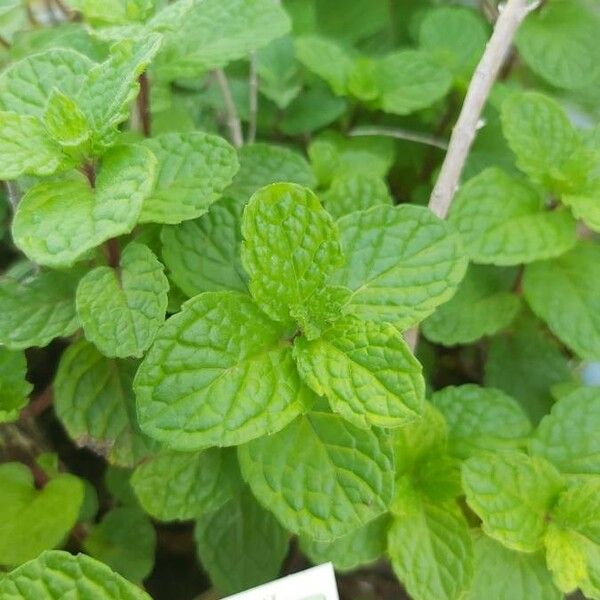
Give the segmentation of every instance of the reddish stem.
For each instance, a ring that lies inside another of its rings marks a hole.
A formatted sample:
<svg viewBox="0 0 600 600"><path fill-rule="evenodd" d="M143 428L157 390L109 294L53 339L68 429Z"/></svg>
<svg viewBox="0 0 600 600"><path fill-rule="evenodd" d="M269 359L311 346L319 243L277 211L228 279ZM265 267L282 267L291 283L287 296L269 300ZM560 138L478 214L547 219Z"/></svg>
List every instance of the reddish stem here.
<svg viewBox="0 0 600 600"><path fill-rule="evenodd" d="M108 240L105 244L105 250L107 258L108 264L111 268L117 269L120 264L120 248L119 241L115 238Z"/></svg>
<svg viewBox="0 0 600 600"><path fill-rule="evenodd" d="M151 132L150 95L150 90L149 81L146 73L142 73L139 78L140 91L139 92L137 102L140 121L143 135L150 138Z"/></svg>
<svg viewBox="0 0 600 600"><path fill-rule="evenodd" d="M53 404L53 391L51 386L46 387L39 395L33 398L30 402L21 412L21 417L27 419L36 418L48 409Z"/></svg>

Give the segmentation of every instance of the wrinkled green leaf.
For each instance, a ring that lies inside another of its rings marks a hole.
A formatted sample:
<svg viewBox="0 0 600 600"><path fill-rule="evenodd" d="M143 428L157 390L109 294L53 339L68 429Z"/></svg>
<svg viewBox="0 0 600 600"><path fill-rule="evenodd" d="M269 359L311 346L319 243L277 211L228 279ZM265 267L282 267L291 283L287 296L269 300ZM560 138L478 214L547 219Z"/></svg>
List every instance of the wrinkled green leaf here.
<svg viewBox="0 0 600 600"><path fill-rule="evenodd" d="M28 401L28 397L34 386L26 380L27 366L27 361L24 353L20 351L15 351L4 347L0 347L0 423L14 421L18 419L21 409L25 407Z"/></svg>

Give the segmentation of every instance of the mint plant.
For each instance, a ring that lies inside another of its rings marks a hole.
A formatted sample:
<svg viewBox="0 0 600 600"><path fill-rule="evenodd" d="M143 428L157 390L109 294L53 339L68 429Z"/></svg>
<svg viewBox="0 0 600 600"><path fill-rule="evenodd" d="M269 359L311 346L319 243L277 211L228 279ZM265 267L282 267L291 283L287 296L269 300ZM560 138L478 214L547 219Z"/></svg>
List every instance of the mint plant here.
<svg viewBox="0 0 600 600"><path fill-rule="evenodd" d="M315 564L334 563L342 600L367 597L424 600L558 600L572 593L600 600L600 396L593 372L600 358L600 140L598 123L600 11L593 0L442 2L438 0L274 0L8 0L0 3L0 428L0 596L2 600L221 598Z"/></svg>

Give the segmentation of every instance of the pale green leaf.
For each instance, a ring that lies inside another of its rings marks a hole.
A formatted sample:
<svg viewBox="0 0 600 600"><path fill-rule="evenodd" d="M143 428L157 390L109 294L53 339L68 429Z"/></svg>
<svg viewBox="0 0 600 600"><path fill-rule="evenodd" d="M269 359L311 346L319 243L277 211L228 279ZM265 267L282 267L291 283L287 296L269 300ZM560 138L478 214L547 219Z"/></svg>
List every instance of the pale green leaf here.
<svg viewBox="0 0 600 600"><path fill-rule="evenodd" d="M155 9L156 5L156 0L68 0L68 4L73 8L82 13L86 20L90 22L96 26L104 24L117 24L143 21L150 16Z"/></svg>
<svg viewBox="0 0 600 600"><path fill-rule="evenodd" d="M258 191L251 199L245 209L242 222L242 262L250 278L249 289L259 306L271 317L284 323L290 324L290 308L301 305L316 291L323 287L328 276L342 260L337 230L330 215L322 208L316 196L309 190L294 184L273 184Z"/></svg>
<svg viewBox="0 0 600 600"><path fill-rule="evenodd" d="M59 169L66 159L59 144L53 140L43 125L37 118L12 112L0 112L0 178L4 180L12 180L24 175L51 175Z"/></svg>
<svg viewBox="0 0 600 600"><path fill-rule="evenodd" d="M273 40L286 34L290 28L290 20L282 7L270 0L205 0L197 3L189 13L178 30L166 36L163 49L157 62L157 71L161 77L172 79L179 77L194 77L209 70L225 66L232 61L244 58L252 51L260 49Z"/></svg>
<svg viewBox="0 0 600 600"><path fill-rule="evenodd" d="M277 578L288 549L289 534L284 530L271 513L260 506L249 491L245 489L214 512L206 514L197 520L194 535L199 558L203 567L207 570L213 584L220 592L228 594L242 591Z"/></svg>
<svg viewBox="0 0 600 600"><path fill-rule="evenodd" d="M71 438L79 446L89 447L97 453L106 456L110 462L129 466L134 449L131 445L142 446L143 440L137 429L134 416L135 411L132 382L137 365L131 361L119 361L105 357L91 344L84 340L79 340L68 348L62 356L54 383L54 408L59 419Z"/></svg>
<svg viewBox="0 0 600 600"><path fill-rule="evenodd" d="M367 430L359 429L334 414L315 411L299 418L283 430L273 435L263 437L241 447L239 453L242 474L261 504L271 510L283 525L293 533L304 535L316 540L328 542L351 532L385 512L392 498L394 482L392 450L386 435L378 429Z"/></svg>
<svg viewBox="0 0 600 600"><path fill-rule="evenodd" d="M22 351L16 351L0 346L0 423L14 421L18 419L21 409L25 407L28 401L28 397L33 387L26 379L27 367L27 363L25 355Z"/></svg>
<svg viewBox="0 0 600 600"><path fill-rule="evenodd" d="M69 474L61 474L54 477L40 490L36 489L32 473L26 466L19 463L6 463L0 466L0 513L3 517L0 521L0 565L15 566L34 558L43 551L59 545L77 521L84 494L84 486L78 478ZM4 600L6 596L0 595Z"/></svg>
<svg viewBox="0 0 600 600"><path fill-rule="evenodd" d="M16 245L34 261L45 265L59 267L70 265L80 259L90 250L109 239L130 232L136 224L144 200L152 190L156 161L148 149L139 146L128 145L112 148L103 158L95 184L95 189L91 187L83 174L74 172L63 178L40 183L29 189L19 204L13 223L13 235Z"/></svg>
<svg viewBox="0 0 600 600"><path fill-rule="evenodd" d="M282 328L268 319L249 297L235 292L206 292L187 302L180 313L170 318L159 332L136 377L135 386L140 426L145 433L175 449L194 450L210 446L231 446L277 431L289 423L301 410L309 392L299 378L292 357L291 343L285 340Z"/></svg>
<svg viewBox="0 0 600 600"><path fill-rule="evenodd" d="M591 549L592 559L594 555L594 546L586 544L586 540L571 531L564 529L550 522L545 538L546 554L546 562L552 574L553 580L557 588L566 593L574 592L579 587L585 585L588 581L588 559L586 555Z"/></svg>
<svg viewBox="0 0 600 600"><path fill-rule="evenodd" d="M28 277L21 281L6 277L0 280L0 342L11 349L23 349L33 346L45 346L56 337L66 337L73 334L79 327L75 309L75 292L80 273L76 271L46 271Z"/></svg>
<svg viewBox="0 0 600 600"><path fill-rule="evenodd" d="M425 52L415 50L400 50L385 57L377 62L375 69L376 84L379 93L378 106L385 112L400 115L405 115L427 107L444 97L450 89L452 81L452 75L446 68L438 66Z"/></svg>
<svg viewBox="0 0 600 600"><path fill-rule="evenodd" d="M148 247L135 242L128 245L121 254L119 267L101 266L89 271L82 279L77 289L76 299L77 313L87 339L95 344L105 356L122 358L130 356L141 357L152 342L165 317L169 284L164 272L163 266Z"/></svg>
<svg viewBox="0 0 600 600"><path fill-rule="evenodd" d="M256 191L272 183L282 182L295 183L310 188L315 187L316 182L310 167L305 158L293 150L280 146L263 143L258 143L243 146L239 151L240 168L231 186L225 191L224 195L232 198L244 205Z"/></svg>
<svg viewBox="0 0 600 600"><path fill-rule="evenodd" d="M102 562L115 571L133 582L140 582L148 576L154 565L154 555L156 543L156 533L151 523L140 509L133 507L120 507L112 510L105 514L100 522L94 526L84 540L83 547L86 553Z"/></svg>
<svg viewBox="0 0 600 600"><path fill-rule="evenodd" d="M294 342L294 355L302 378L318 394L327 398L333 410L358 427L398 427L419 419L423 409L425 387L420 365L397 330L389 325L363 321L347 316L325 331L322 336L310 342L301 336Z"/></svg>
<svg viewBox="0 0 600 600"><path fill-rule="evenodd" d="M509 175L500 169L493 167L483 171L460 188L454 198L448 219L462 235L465 249L473 262L501 265L515 265L559 256L571 248L576 242L576 223L567 210L546 211L542 197L537 190L522 180Z"/></svg>
<svg viewBox="0 0 600 600"><path fill-rule="evenodd" d="M336 219L359 210L364 210L380 204L391 205L393 201L385 181L381 178L362 174L349 175L336 178L328 191L322 194L321 198L326 209Z"/></svg>
<svg viewBox="0 0 600 600"><path fill-rule="evenodd" d="M574 476L600 475L600 389L592 387L578 389L561 398L552 408L551 413L543 418L530 444L531 452L550 461L563 473Z"/></svg>
<svg viewBox="0 0 600 600"><path fill-rule="evenodd" d="M526 267L523 279L523 292L526 300L536 315L546 322L553 333L567 346L582 358L593 360L600 359L600 247L590 242L582 242L570 251L556 259L534 263Z"/></svg>
<svg viewBox="0 0 600 600"><path fill-rule="evenodd" d="M205 213L231 183L239 167L235 149L223 139L218 136L197 132L169 133L147 140L146 145L158 159L157 181L152 194L145 200L140 218L140 222L153 222L174 224L190 219L194 219Z"/></svg>
<svg viewBox="0 0 600 600"><path fill-rule="evenodd" d="M448 425L449 435L449 447L452 453L465 459L481 450L492 450L514 447L524 442L531 430L531 424L519 404L512 398L499 390L481 387L473 384L467 384L459 386L449 386L432 394L431 401L443 414Z"/></svg>
<svg viewBox="0 0 600 600"><path fill-rule="evenodd" d="M219 291L232 290L247 292L247 276L242 267L240 254L242 237L241 230L242 207L240 203L230 198L225 198L212 205L208 213L198 219L185 222L175 226L164 227L161 234L162 248L162 256L171 278L189 298L204 291Z"/></svg>
<svg viewBox="0 0 600 600"><path fill-rule="evenodd" d="M164 521L191 519L220 508L241 489L242 483L234 450L213 448L201 452L187 453L164 451L137 467L131 478L131 485L141 505L152 517Z"/></svg>
<svg viewBox="0 0 600 600"><path fill-rule="evenodd" d="M351 571L361 566L370 564L384 556L387 549L387 534L391 521L389 514L384 514L369 522L365 525L345 535L330 542L319 542L306 537L300 538L300 548L313 564L317 565L327 562L332 562L337 572Z"/></svg>
<svg viewBox="0 0 600 600"><path fill-rule="evenodd" d="M402 514L395 515L388 534L388 553L395 573L410 595L417 600L461 600L471 580L473 572L473 553L468 524L455 503L433 503L410 494L402 501Z"/></svg>
<svg viewBox="0 0 600 600"><path fill-rule="evenodd" d="M85 115L74 100L60 91L56 88L54 88L49 98L44 115L44 124L51 136L63 146L68 148L73 147L77 147L84 143L89 137L91 133Z"/></svg>
<svg viewBox="0 0 600 600"><path fill-rule="evenodd" d="M487 597L499 600L562 600L563 596L553 584L551 575L546 566L543 556L539 553L534 554L518 552L508 549L485 535L478 535L474 541L474 576L472 584L465 600L480 600Z"/></svg>
<svg viewBox="0 0 600 600"><path fill-rule="evenodd" d="M288 35L274 40L256 52L256 69L259 80L259 89L261 93L276 104L279 109L286 109L291 102L299 95L302 89L302 84L299 67L294 52L294 45L292 37Z"/></svg>
<svg viewBox="0 0 600 600"><path fill-rule="evenodd" d="M468 270L455 295L423 322L423 333L429 340L448 346L471 343L484 336L492 335L509 326L517 315L521 306L520 298L511 291L517 273L512 270L502 270L495 267L471 265Z"/></svg>
<svg viewBox="0 0 600 600"><path fill-rule="evenodd" d="M75 600L151 600L149 595L135 585L129 582L102 563L82 554L74 555L60 551L48 551L10 573L0 580L0 596L5 600L61 600L69 596Z"/></svg>
<svg viewBox="0 0 600 600"><path fill-rule="evenodd" d="M423 207L404 205L396 207L382 205L348 215L338 221L342 242L342 250L347 260L346 264L335 273L334 282L354 291L345 311L363 319L390 323L401 329L406 329L416 324L434 311L435 307L450 299L466 271L467 262L459 239L453 228Z"/></svg>
<svg viewBox="0 0 600 600"><path fill-rule="evenodd" d="M495 454L483 454L469 458L463 465L463 485L468 505L481 518L483 531L507 547L518 551L533 552L541 548L551 509L564 484L557 470L549 463L542 459L514 451L508 451Z"/></svg>

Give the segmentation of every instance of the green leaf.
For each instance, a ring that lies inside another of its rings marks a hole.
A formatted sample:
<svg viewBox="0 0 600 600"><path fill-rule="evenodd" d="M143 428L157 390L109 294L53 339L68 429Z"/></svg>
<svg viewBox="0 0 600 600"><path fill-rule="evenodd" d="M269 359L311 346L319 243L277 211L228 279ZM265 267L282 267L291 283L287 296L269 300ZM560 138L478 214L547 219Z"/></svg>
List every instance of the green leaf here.
<svg viewBox="0 0 600 600"><path fill-rule="evenodd" d="M192 78L209 70L226 66L230 62L244 58L252 51L260 49L273 40L286 34L290 28L290 20L282 7L269 0L207 0L197 3L187 15L178 31L168 34L165 38L164 46L156 65L158 74L163 78L173 79L183 77Z"/></svg>
<svg viewBox="0 0 600 600"><path fill-rule="evenodd" d="M48 101L52 94L54 89L74 99L79 93L88 73L93 67L95 63L87 57L72 49L64 48L53 48L26 57L10 66L0 74L0 108L41 119L45 113Z"/></svg>
<svg viewBox="0 0 600 600"><path fill-rule="evenodd" d="M346 264L335 273L334 282L351 289L353 294L345 311L363 319L390 323L402 330L409 328L431 314L438 305L448 300L454 293L466 270L467 262L463 254L459 238L451 227L423 207L404 205L398 207L378 206L348 215L338 221L342 242L342 250L347 259Z"/></svg>
<svg viewBox="0 0 600 600"><path fill-rule="evenodd" d="M575 0L550 2L528 16L520 29L516 39L519 52L525 62L532 70L554 86L574 90L591 87L600 83L600 51L597 42L600 25L600 19L592 4Z"/></svg>
<svg viewBox="0 0 600 600"><path fill-rule="evenodd" d="M337 219L356 211L363 210L382 204L387 205L393 204L392 198L385 182L382 178L360 173L336 178L328 191L321 196L324 206L333 217Z"/></svg>
<svg viewBox="0 0 600 600"><path fill-rule="evenodd" d="M517 274L514 270L502 270L495 267L471 265L468 270L455 295L423 322L423 333L429 340L448 346L471 343L484 336L495 334L510 325L518 313L521 306L520 298L511 291Z"/></svg>
<svg viewBox="0 0 600 600"><path fill-rule="evenodd" d="M445 96L450 89L452 82L452 74L444 68L439 66L431 59L427 53L416 50L401 50L389 55L377 62L375 69L376 84L379 92L378 106L385 112L400 115L405 115L430 106Z"/></svg>
<svg viewBox="0 0 600 600"><path fill-rule="evenodd" d="M247 488L214 512L206 514L197 520L194 534L197 551L203 567L207 570L213 585L221 592L227 594L236 593L277 578L288 549L289 534L285 531L273 516L259 505Z"/></svg>
<svg viewBox="0 0 600 600"><path fill-rule="evenodd" d="M77 104L72 98L54 88L50 96L44 115L44 125L52 137L63 146L69 148L76 148L89 139L91 132L88 125L86 117Z"/></svg>
<svg viewBox="0 0 600 600"><path fill-rule="evenodd" d="M12 180L24 175L51 175L59 169L66 158L62 153L60 145L52 139L40 121L33 117L12 112L0 112L0 178L4 180Z"/></svg>
<svg viewBox="0 0 600 600"><path fill-rule="evenodd" d="M140 146L127 145L113 148L104 156L96 181L96 187L92 189L83 174L74 172L63 178L40 183L29 189L19 204L13 223L13 235L15 242L23 252L35 262L54 267L68 266L79 260L89 251L108 239L130 232L136 224L144 200L152 190L156 161L150 151Z"/></svg>
<svg viewBox="0 0 600 600"><path fill-rule="evenodd" d="M479 14L472 10L461 7L452 6L435 8L427 12L420 23L419 32L419 44L422 49L428 51L438 64L447 68L458 78L465 79L471 75L484 51L488 37L488 28Z"/></svg>
<svg viewBox="0 0 600 600"><path fill-rule="evenodd" d="M548 521L549 513L564 484L558 472L551 464L537 457L531 457L515 451L507 451L496 454L483 454L469 458L463 465L463 484L468 504L483 521L482 528L485 533L509 548L525 552L533 552L541 548Z"/></svg>
<svg viewBox="0 0 600 600"><path fill-rule="evenodd" d="M231 186L224 192L225 196L231 197L240 203L245 204L256 191L272 183L283 182L294 183L310 188L315 187L316 183L310 167L305 158L293 150L279 146L262 143L244 145L239 151L240 168Z"/></svg>
<svg viewBox="0 0 600 600"><path fill-rule="evenodd" d="M523 92L510 95L502 104L501 115L503 131L510 147L517 158L517 166L533 180L551 188L555 187L556 181L562 179L561 171L577 150L579 141L566 113L556 101L537 92Z"/></svg>
<svg viewBox="0 0 600 600"><path fill-rule="evenodd" d="M68 4L78 11L82 13L86 20L97 26L103 24L118 24L143 21L151 15L155 8L156 0L68 0Z"/></svg>
<svg viewBox="0 0 600 600"><path fill-rule="evenodd" d="M45 346L56 337L66 337L72 335L79 327L75 309L75 292L80 273L76 271L47 271L24 278L21 282L6 276L0 280L0 342L10 349L17 350L28 348L32 346Z"/></svg>
<svg viewBox="0 0 600 600"><path fill-rule="evenodd" d="M117 269L106 266L97 267L86 274L82 279L77 289L76 301L78 315L87 339L95 344L102 353L110 357L141 357L151 344L165 317L169 284L164 272L163 266L148 247L134 242L125 248L120 258L120 264Z"/></svg>
<svg viewBox="0 0 600 600"><path fill-rule="evenodd" d="M104 515L100 523L94 526L83 542L83 549L89 554L133 582L140 582L150 574L154 564L154 554L156 543L156 533L150 521L139 509L131 507L113 509Z"/></svg>
<svg viewBox="0 0 600 600"><path fill-rule="evenodd" d="M164 521L191 519L219 508L240 491L242 483L234 450L213 448L201 452L187 453L164 451L137 467L131 478L131 485L142 506L152 517Z"/></svg>
<svg viewBox="0 0 600 600"><path fill-rule="evenodd" d="M0 582L0 594L3 600L54 600L72 595L79 600L147 600L151 600L148 594L113 571L105 565L83 554L74 555L60 551L48 551L8 574Z"/></svg>
<svg viewBox="0 0 600 600"><path fill-rule="evenodd" d="M300 548L313 564L317 565L327 562L332 562L337 572L351 571L361 566L370 564L384 556L387 549L387 534L391 521L389 514L383 514L365 525L345 535L330 542L319 542L306 537L300 538Z"/></svg>
<svg viewBox="0 0 600 600"><path fill-rule="evenodd" d="M279 124L280 131L290 136L312 132L330 124L343 115L347 108L347 102L342 98L336 96L325 87L319 87L306 90L292 101L287 108L284 115Z"/></svg>
<svg viewBox="0 0 600 600"><path fill-rule="evenodd" d="M522 180L509 175L500 169L493 167L483 171L460 188L455 196L448 219L461 233L468 256L475 262L500 265L513 265L541 260L561 255L576 244L576 223L567 210L545 211L544 200L537 190Z"/></svg>
<svg viewBox="0 0 600 600"><path fill-rule="evenodd" d="M14 421L18 419L21 409L27 405L29 395L33 389L33 385L26 380L27 368L27 362L24 352L11 350L5 347L0 347L0 423Z"/></svg>
<svg viewBox="0 0 600 600"><path fill-rule="evenodd" d="M395 573L411 596L417 600L458 600L462 598L471 580L473 572L473 550L468 525L455 503L433 503L420 498L414 493L403 498L401 513L394 516L388 535L388 552Z"/></svg>
<svg viewBox="0 0 600 600"><path fill-rule="evenodd" d="M394 482L392 450L386 435L378 429L368 430L358 429L335 414L315 411L299 418L277 434L255 440L238 449L242 474L261 504L271 510L283 525L292 532L320 541L328 542L347 534L384 513L392 498ZM306 473L310 473L310 482L306 480Z"/></svg>
<svg viewBox="0 0 600 600"><path fill-rule="evenodd" d="M132 389L132 382L136 367L135 363L128 361L119 361L105 357L90 343L84 340L80 340L68 347L62 356L54 383L54 407L60 421L76 444L89 447L99 454L107 456L110 462L121 464L129 464L127 458L133 451L132 444L140 445L143 441L135 442L133 438L141 437L137 430L134 412L134 399Z"/></svg>
<svg viewBox="0 0 600 600"><path fill-rule="evenodd" d="M243 269L240 256L242 237L241 232L242 208L241 203L229 198L224 198L211 206L208 213L198 219L163 228L161 236L162 246L162 256L171 278L189 298L205 291L220 291L231 290L247 292L247 276Z"/></svg>
<svg viewBox="0 0 600 600"><path fill-rule="evenodd" d="M295 41L296 57L303 66L323 79L328 83L335 94L342 96L347 94L348 79L354 67L354 58L352 54L340 45L333 41L318 35L299 36Z"/></svg>
<svg viewBox="0 0 600 600"><path fill-rule="evenodd" d="M84 486L78 478L69 474L60 474L53 478L39 491L35 488L32 474L27 467L19 463L6 463L0 466L0 513L2 517L0 524L0 564L12 566L18 565L35 557L43 551L58 546L77 521L84 494Z"/></svg>
<svg viewBox="0 0 600 600"><path fill-rule="evenodd" d="M338 238L337 230L330 215L322 208L316 196L309 190L294 184L273 184L258 191L251 199L245 209L242 224L242 262L250 278L249 287L251 294L262 309L272 318L287 324L291 321L290 308L303 305L312 294L323 287L328 276L342 260Z"/></svg>
<svg viewBox="0 0 600 600"><path fill-rule="evenodd" d="M543 556L539 553L532 554L512 551L484 535L478 535L474 541L474 576L472 584L465 600L480 600L485 597L489 597L495 600L530 600L534 598L542 600L560 600L564 597L553 584L551 576L546 566Z"/></svg>
<svg viewBox="0 0 600 600"><path fill-rule="evenodd" d="M397 330L390 325L366 322L348 316L327 329L320 338L308 342L304 337L295 338L294 355L302 378L316 393L327 398L333 410L358 427L368 428L373 425L383 427L398 427L419 419L423 409L425 387L420 365Z"/></svg>
<svg viewBox="0 0 600 600"><path fill-rule="evenodd" d="M232 446L281 429L300 413L311 392L300 381L292 358L291 343L285 341L281 327L269 320L247 296L233 292L206 292L187 302L180 313L170 318L159 332L154 343L140 367L135 382L139 423L143 432L177 450L194 450L210 446Z"/></svg>
<svg viewBox="0 0 600 600"><path fill-rule="evenodd" d="M531 424L519 404L512 398L499 390L481 387L473 384L466 384L457 387L449 386L433 394L430 401L444 414L449 430L449 445L451 452L461 458L466 458L482 450L493 450L513 447L522 444L531 431Z"/></svg>
<svg viewBox="0 0 600 600"><path fill-rule="evenodd" d="M145 200L140 218L140 222L153 222L174 224L203 215L231 183L239 167L235 149L220 137L199 132L169 133L148 140L145 144L158 159L157 182L152 194Z"/></svg>
<svg viewBox="0 0 600 600"><path fill-rule="evenodd" d="M514 322L514 326L504 334L492 338L488 348L484 380L485 385L503 390L507 394L518 400L534 423L538 423L542 416L549 412L551 404L550 388L556 384L568 381L572 378L568 360L554 339L540 325L535 319L519 319Z"/></svg>
<svg viewBox="0 0 600 600"><path fill-rule="evenodd" d="M551 413L543 418L530 444L531 452L551 462L563 473L574 476L600 475L600 391L596 388L580 388L561 398L552 408Z"/></svg>
<svg viewBox="0 0 600 600"><path fill-rule="evenodd" d="M526 267L523 279L523 292L526 300L536 315L546 322L551 330L560 340L580 357L591 360L600 359L600 247L591 243L581 242L570 251L556 259L534 263Z"/></svg>

